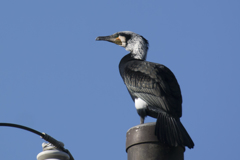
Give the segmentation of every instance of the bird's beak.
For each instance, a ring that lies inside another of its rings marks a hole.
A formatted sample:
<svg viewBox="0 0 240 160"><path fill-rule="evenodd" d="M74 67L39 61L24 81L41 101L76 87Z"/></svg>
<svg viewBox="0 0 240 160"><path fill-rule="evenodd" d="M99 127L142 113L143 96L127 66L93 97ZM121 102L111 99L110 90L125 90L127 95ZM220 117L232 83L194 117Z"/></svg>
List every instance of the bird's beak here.
<svg viewBox="0 0 240 160"><path fill-rule="evenodd" d="M111 35L109 36L100 36L96 38L96 41L106 41L114 43L118 45L121 45L122 43L120 39L119 38L115 38Z"/></svg>

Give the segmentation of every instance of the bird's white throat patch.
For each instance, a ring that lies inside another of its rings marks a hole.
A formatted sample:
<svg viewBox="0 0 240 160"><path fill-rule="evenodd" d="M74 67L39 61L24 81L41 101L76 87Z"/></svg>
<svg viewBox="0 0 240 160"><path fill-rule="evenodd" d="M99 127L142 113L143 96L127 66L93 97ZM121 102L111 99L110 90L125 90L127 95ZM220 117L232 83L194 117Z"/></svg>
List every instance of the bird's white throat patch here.
<svg viewBox="0 0 240 160"><path fill-rule="evenodd" d="M121 36L117 37L121 40L122 44L119 46L126 47L126 38L123 36Z"/></svg>
<svg viewBox="0 0 240 160"><path fill-rule="evenodd" d="M135 98L135 107L137 110L140 109L147 109L147 103L143 100L140 98Z"/></svg>

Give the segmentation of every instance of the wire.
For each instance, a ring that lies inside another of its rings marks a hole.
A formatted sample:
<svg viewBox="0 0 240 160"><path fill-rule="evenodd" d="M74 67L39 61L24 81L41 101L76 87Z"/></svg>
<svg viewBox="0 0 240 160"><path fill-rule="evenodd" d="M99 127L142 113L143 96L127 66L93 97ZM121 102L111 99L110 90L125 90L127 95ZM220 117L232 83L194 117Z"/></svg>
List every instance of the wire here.
<svg viewBox="0 0 240 160"><path fill-rule="evenodd" d="M13 127L18 128L29 131L38 135L42 137L41 138L47 141L55 146L59 149L65 152L70 156L70 160L74 160L74 159L69 151L62 146L61 143L49 135L45 133L42 133L38 131L28 127L16 124L10 123L0 123L0 127L1 126Z"/></svg>
<svg viewBox="0 0 240 160"><path fill-rule="evenodd" d="M44 134L40 132L35 130L28 127L23 126L21 125L9 123L0 123L0 127L1 126L13 127L23 129L29 131L38 135L42 137L43 135L44 137Z"/></svg>

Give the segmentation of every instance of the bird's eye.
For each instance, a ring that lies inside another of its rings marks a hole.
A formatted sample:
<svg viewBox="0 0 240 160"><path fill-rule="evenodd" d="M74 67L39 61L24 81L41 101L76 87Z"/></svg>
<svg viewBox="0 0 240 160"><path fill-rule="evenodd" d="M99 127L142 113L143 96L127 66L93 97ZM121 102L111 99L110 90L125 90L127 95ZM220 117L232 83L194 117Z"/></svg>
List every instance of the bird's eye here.
<svg viewBox="0 0 240 160"><path fill-rule="evenodd" d="M118 38L119 36L119 34L115 34L114 37L114 38Z"/></svg>

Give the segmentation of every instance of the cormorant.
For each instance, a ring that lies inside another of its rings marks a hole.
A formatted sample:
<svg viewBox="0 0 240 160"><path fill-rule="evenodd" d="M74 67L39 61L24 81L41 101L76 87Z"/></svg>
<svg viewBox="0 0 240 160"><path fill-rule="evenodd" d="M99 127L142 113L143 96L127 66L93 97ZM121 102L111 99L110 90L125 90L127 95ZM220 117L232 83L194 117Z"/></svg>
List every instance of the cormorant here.
<svg viewBox="0 0 240 160"><path fill-rule="evenodd" d="M143 124L146 116L150 116L154 118L157 118L155 130L155 135L158 137L159 141L171 147L182 146L186 146L189 148L193 148L194 144L192 140L184 127L180 121L180 117L182 116L182 97L180 87L173 73L165 65L145 61L146 59L148 48L148 41L142 36L137 34L130 31L122 31L109 36L100 36L95 39L99 41L101 40L106 41L114 43L123 47L128 51L130 51L130 53L124 56L121 60L119 66L120 73L123 80L132 98L135 103L135 106L140 117L140 123Z"/></svg>

